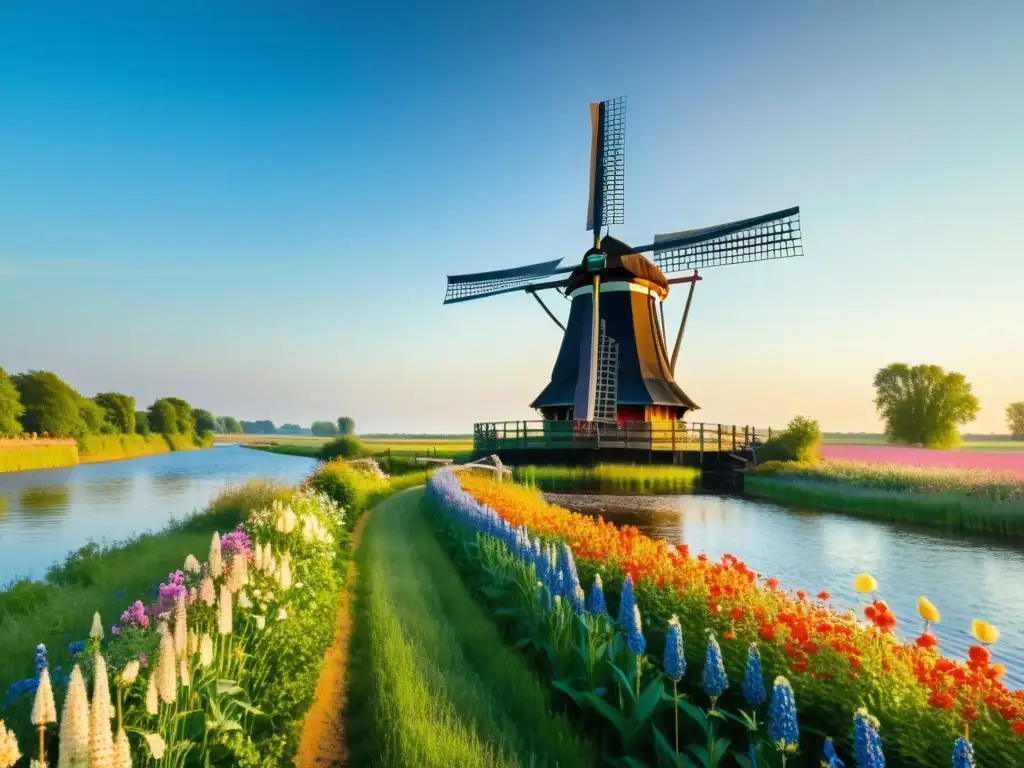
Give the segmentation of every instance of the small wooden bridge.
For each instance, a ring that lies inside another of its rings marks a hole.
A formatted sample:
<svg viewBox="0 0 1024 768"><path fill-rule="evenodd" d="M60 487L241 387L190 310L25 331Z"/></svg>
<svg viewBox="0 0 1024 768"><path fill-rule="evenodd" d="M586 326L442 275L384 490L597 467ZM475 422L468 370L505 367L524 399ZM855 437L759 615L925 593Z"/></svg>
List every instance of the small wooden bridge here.
<svg viewBox="0 0 1024 768"><path fill-rule="evenodd" d="M734 473L757 462L757 448L779 433L777 429L746 426L672 421L656 422L535 421L481 422L474 425L474 457L496 454L508 465L528 465L592 466L598 463L667 464L700 468L706 474L720 473L731 477L730 486L735 483Z"/></svg>

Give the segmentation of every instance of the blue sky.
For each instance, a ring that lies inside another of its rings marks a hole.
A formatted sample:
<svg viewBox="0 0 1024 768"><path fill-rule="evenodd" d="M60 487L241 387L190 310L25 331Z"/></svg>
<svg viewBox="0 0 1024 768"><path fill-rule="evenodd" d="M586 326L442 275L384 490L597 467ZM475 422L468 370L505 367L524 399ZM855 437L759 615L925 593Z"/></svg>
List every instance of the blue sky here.
<svg viewBox="0 0 1024 768"><path fill-rule="evenodd" d="M657 233L707 225L800 204L806 257L707 271L697 291L677 373L704 420L779 425L801 412L836 430L876 430L871 384L875 369L895 360L936 363L966 373L983 402L975 431L1002 431L1005 403L1024 398L1023 286L1024 120L1024 6L1017 2L967 4L518 2L514 3L55 3L7 2L0 11L0 361L8 371L51 368L87 395L110 389L132 393L144 404L169 393L223 415L302 422L350 413L363 431L468 431L474 420L530 418L528 403L546 383L560 339L558 330L525 294L442 308L445 275L583 255L589 134L588 102L628 94L626 223L612 233L637 244ZM680 290L666 303L671 326L685 299ZM568 305L553 295L555 313L566 316Z"/></svg>

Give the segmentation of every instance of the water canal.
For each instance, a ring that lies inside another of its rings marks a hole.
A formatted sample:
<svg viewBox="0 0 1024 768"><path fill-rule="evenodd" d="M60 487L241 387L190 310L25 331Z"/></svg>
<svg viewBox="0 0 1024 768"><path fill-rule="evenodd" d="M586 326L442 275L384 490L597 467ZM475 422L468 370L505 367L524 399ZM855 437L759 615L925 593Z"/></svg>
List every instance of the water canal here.
<svg viewBox="0 0 1024 768"><path fill-rule="evenodd" d="M43 578L48 567L91 540L102 543L112 543L143 532L160 530L170 521L204 507L222 486L258 477L297 484L312 471L313 459L272 454L225 444L208 450L167 453L127 460L74 466L60 469L0 474L0 587L17 577Z"/></svg>
<svg viewBox="0 0 1024 768"><path fill-rule="evenodd" d="M876 577L880 586L879 597L887 602L899 620L897 630L901 637L912 638L920 632L923 622L918 618L916 603L919 596L928 596L941 612L941 622L934 628L945 654L962 658L971 644L970 625L974 618L984 618L1001 629L1001 639L992 648L994 657L1007 667L1006 683L1024 688L1024 547L992 539L946 534L929 529L911 528L828 513L804 511L758 500L706 494L670 496L620 496L545 494L546 499L569 509L602 517L618 525L633 524L650 537L688 545L693 556L702 551L715 560L726 551L745 561L754 571L779 578L780 586L789 590L803 589L812 595L827 589L838 609L859 606L851 581L856 574L867 571Z"/></svg>

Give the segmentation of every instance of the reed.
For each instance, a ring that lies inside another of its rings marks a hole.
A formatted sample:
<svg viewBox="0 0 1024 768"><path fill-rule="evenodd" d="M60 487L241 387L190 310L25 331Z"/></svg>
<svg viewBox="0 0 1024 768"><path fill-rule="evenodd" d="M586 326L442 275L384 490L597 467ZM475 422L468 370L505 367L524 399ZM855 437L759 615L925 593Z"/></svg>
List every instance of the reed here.
<svg viewBox="0 0 1024 768"><path fill-rule="evenodd" d="M576 491L614 493L665 494L688 492L693 489L700 477L699 469L688 467L645 465L620 465L604 464L593 467L526 466L517 468L513 471L516 481L542 490L556 492Z"/></svg>

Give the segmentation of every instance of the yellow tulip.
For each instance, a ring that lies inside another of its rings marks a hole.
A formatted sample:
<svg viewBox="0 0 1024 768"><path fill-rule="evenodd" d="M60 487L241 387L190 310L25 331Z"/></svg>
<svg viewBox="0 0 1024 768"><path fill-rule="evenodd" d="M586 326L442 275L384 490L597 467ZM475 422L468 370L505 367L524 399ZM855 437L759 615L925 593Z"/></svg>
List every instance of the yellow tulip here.
<svg viewBox="0 0 1024 768"><path fill-rule="evenodd" d="M854 589L859 593L868 593L876 591L878 587L877 581L870 575L866 573L861 573L854 578L853 583Z"/></svg>
<svg viewBox="0 0 1024 768"><path fill-rule="evenodd" d="M975 619L972 623L971 630L974 637L980 642L984 644L990 644L996 642L1000 635L999 630L987 622L982 620Z"/></svg>
<svg viewBox="0 0 1024 768"><path fill-rule="evenodd" d="M1001 664L997 663L992 666L993 672L997 678L1005 675L1005 667Z"/></svg>
<svg viewBox="0 0 1024 768"><path fill-rule="evenodd" d="M939 622L940 618L940 614L936 607L925 597L921 596L918 601L918 611L920 616L926 621L933 623Z"/></svg>

